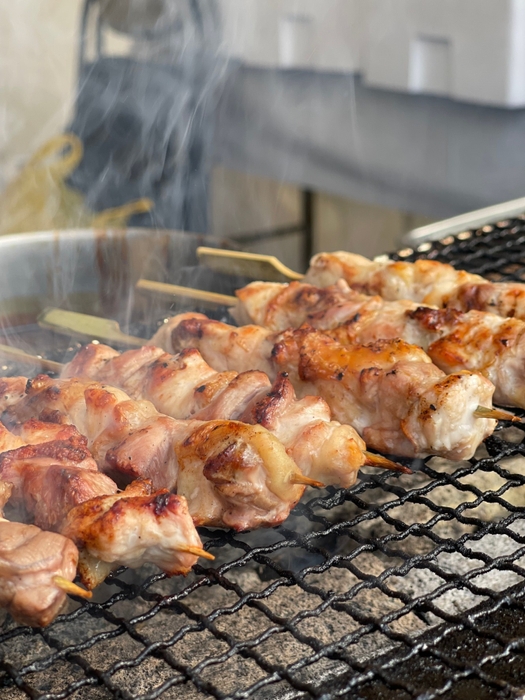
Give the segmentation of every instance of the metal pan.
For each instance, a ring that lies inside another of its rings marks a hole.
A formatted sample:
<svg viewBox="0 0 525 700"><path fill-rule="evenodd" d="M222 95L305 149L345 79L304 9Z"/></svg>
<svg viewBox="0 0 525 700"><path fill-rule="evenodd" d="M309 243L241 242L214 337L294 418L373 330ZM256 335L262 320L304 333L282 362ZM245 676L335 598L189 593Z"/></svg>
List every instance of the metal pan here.
<svg viewBox="0 0 525 700"><path fill-rule="evenodd" d="M206 276L201 280L202 286L231 293L232 287L224 276L197 271L198 262L195 249L203 244L218 247L233 247L227 240L174 231L139 229L113 230L81 229L8 235L0 238L0 326L8 330L33 323L39 313L49 305L116 318L122 323L129 324L141 310L145 299L139 295L135 298L135 283L142 277L163 281L170 281L197 286L199 274Z"/></svg>

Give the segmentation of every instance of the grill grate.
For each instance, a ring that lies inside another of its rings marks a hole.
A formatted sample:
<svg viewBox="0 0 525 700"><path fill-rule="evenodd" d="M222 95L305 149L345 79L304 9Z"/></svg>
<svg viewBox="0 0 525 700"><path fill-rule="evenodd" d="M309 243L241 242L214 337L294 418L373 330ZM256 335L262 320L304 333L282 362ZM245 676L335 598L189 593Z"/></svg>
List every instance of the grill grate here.
<svg viewBox="0 0 525 700"><path fill-rule="evenodd" d="M218 557L212 564L198 565L186 579L170 579L146 567L137 572L118 570L95 594L94 601L71 602L67 611L45 630L31 630L5 618L0 631L0 695L4 700L73 698L77 700L199 698L362 698L512 698L525 694L525 448L524 426L500 424L495 434L484 443L473 460L457 464L433 457L412 476L365 472L352 490L309 491L285 524L272 530L241 534L203 529L206 547ZM403 260L424 256L451 262L475 272L519 280L525 268L525 219L519 219L398 254Z"/></svg>

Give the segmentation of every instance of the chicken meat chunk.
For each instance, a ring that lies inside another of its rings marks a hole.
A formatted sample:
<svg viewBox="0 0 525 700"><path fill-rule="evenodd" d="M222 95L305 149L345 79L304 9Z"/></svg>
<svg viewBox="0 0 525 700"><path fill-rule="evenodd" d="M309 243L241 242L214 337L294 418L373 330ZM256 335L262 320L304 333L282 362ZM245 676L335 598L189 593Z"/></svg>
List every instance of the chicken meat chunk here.
<svg viewBox="0 0 525 700"><path fill-rule="evenodd" d="M366 346L343 346L324 334L309 327L277 334L258 326L233 327L196 314L192 319L186 314L170 319L171 335L168 340L172 350L194 347L200 350L205 360L222 372L239 365L239 355L244 357L245 368L260 369L262 346L258 345L252 355L246 350L255 334L265 338L264 350L269 353L261 359L265 369L270 367L273 375L286 371L299 397L318 394L327 402L335 419L354 427L369 446L381 452L412 457L434 454L453 459L471 458L482 440L493 432L497 421L475 415L478 405L490 407L494 386L479 373L458 372L448 376L434 365L422 349L401 341L384 341Z"/></svg>

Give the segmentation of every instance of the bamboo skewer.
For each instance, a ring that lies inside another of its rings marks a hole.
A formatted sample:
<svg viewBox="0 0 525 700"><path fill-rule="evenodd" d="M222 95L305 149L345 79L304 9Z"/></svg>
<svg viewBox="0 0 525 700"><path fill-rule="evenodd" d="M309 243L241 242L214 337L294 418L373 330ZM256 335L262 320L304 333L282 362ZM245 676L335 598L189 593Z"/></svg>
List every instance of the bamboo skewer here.
<svg viewBox="0 0 525 700"><path fill-rule="evenodd" d="M42 327L62 334L66 334L90 341L95 340L123 345L129 345L135 347L141 347L148 343L145 339L123 333L117 321L71 311L54 308L48 308L41 313L38 318L38 324Z"/></svg>
<svg viewBox="0 0 525 700"><path fill-rule="evenodd" d="M217 306L233 306L237 301L236 297L172 284L153 281L152 280L140 279L136 284L136 290L143 291L158 296L176 299L186 299L214 307Z"/></svg>
<svg viewBox="0 0 525 700"><path fill-rule="evenodd" d="M289 479L289 483L296 485L301 485L310 486L316 488L323 488L326 486L323 483L312 479L304 475L300 474L292 474Z"/></svg>
<svg viewBox="0 0 525 700"><path fill-rule="evenodd" d="M25 352L12 347L0 344L0 356L4 355L21 362L60 374L64 366L62 363L52 361L36 356L31 355ZM381 456L365 451L364 453L367 459L367 465L404 473L411 473L410 469ZM293 474L290 479L290 483L294 484L310 486L317 488L324 488L326 485L301 474ZM91 327L96 328L96 322L107 323L107 320L97 317L90 317L92 321ZM54 312L60 312L60 309L49 309L47 313L53 312L55 321L59 314L54 314ZM101 334L95 333L96 337L102 340L104 339ZM67 325L62 331L67 333L70 331ZM60 326L54 326L57 332L61 331ZM108 322L118 327L117 323L113 321ZM147 341L141 339L143 346ZM69 318L73 312L67 312ZM482 409L489 412L492 409ZM85 316L83 313L78 315Z"/></svg>
<svg viewBox="0 0 525 700"><path fill-rule="evenodd" d="M283 264L279 259L274 256L237 251L232 251L216 248L205 247L201 246L197 250L197 256L202 264L215 271L230 275L235 275L274 282L286 282L303 279L303 275L292 270Z"/></svg>
<svg viewBox="0 0 525 700"><path fill-rule="evenodd" d="M83 598L88 599L92 598L92 592L80 587L76 584L61 576L57 575L52 579L56 586L62 590L69 594L75 595Z"/></svg>
<svg viewBox="0 0 525 700"><path fill-rule="evenodd" d="M54 361L47 360L38 356L34 356L16 348L0 344L0 354L21 362L49 371L59 374L65 365ZM387 459L371 453L366 452L367 460L367 464L405 473L412 473L409 469ZM317 488L324 488L325 484L300 474L293 474L289 483L310 486Z"/></svg>
<svg viewBox="0 0 525 700"><path fill-rule="evenodd" d="M510 421L515 422L524 422L521 418L508 411L493 408L491 409L483 406L479 406L474 410L474 415L481 418L490 418L498 420Z"/></svg>
<svg viewBox="0 0 525 700"><path fill-rule="evenodd" d="M366 458L365 465L394 471L407 474L411 474L412 470L405 466L392 461L382 456L368 451L363 451Z"/></svg>
<svg viewBox="0 0 525 700"><path fill-rule="evenodd" d="M64 366L61 363L49 360L37 355L31 355L16 347L0 344L0 356L25 364L32 366L45 371L48 371L59 374Z"/></svg>
<svg viewBox="0 0 525 700"><path fill-rule="evenodd" d="M215 556L208 552L202 548L195 546L182 546L178 547L178 551L191 554L211 561L215 560Z"/></svg>
<svg viewBox="0 0 525 700"><path fill-rule="evenodd" d="M56 332L71 333L73 329L81 329L81 324L87 320L90 332L83 334L102 342L113 342L117 336L121 344L129 344L136 347L146 345L149 340L126 335L120 331L119 325L116 321L53 308L43 312L39 318L39 324L45 327L52 327ZM475 416L480 418L510 421L515 422L524 422L522 418L502 409L479 406L474 411ZM20 355L18 359L23 360L25 355L34 367L39 362L51 363L51 361L40 359L19 351ZM50 371L60 372L61 368L60 363L52 363L56 367ZM10 346L0 346L0 355L3 349ZM48 323L51 317L52 322Z"/></svg>
<svg viewBox="0 0 525 700"><path fill-rule="evenodd" d="M0 344L0 354L24 363L57 373L58 375L64 367L62 363L46 360L38 356L34 356L16 348ZM290 479L290 483L294 484L310 486L320 488L324 488L325 484L300 474L293 474ZM182 549L179 551L185 551L210 559L214 559L213 555L208 554L206 551L195 547ZM392 469L399 467L392 462Z"/></svg>
<svg viewBox="0 0 525 700"><path fill-rule="evenodd" d="M214 293L163 283L158 283L142 279L137 283L137 287L149 292L157 292L160 294L174 298L182 297L203 300L212 304L228 306L232 306L236 304L238 298L231 296L214 294ZM479 405L474 412L476 417L517 422L524 422L521 418L505 410L484 407ZM271 258L274 256L260 256L266 258ZM229 251L220 251L229 254ZM204 249L209 250L214 251L217 249Z"/></svg>

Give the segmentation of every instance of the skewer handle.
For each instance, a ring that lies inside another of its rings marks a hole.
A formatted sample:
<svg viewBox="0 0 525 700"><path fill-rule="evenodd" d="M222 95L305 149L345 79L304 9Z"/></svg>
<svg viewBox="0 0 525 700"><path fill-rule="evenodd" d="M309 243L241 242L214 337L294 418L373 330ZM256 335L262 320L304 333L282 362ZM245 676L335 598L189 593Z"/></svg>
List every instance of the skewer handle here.
<svg viewBox="0 0 525 700"><path fill-rule="evenodd" d="M50 371L58 374L62 371L63 367L61 363L45 359L37 355L31 355L20 349L8 345L0 344L0 355L3 357L46 371Z"/></svg>
<svg viewBox="0 0 525 700"><path fill-rule="evenodd" d="M144 279L140 279L136 284L136 289L157 295L163 297L167 297L171 299L187 299L208 305L215 306L230 306L235 305L237 301L236 297L221 294L177 285L148 280Z"/></svg>
<svg viewBox="0 0 525 700"><path fill-rule="evenodd" d="M96 340L104 342L122 344L140 348L148 342L144 339L123 333L115 320L103 318L56 308L48 308L42 312L38 318L38 322L40 326L60 333L87 340Z"/></svg>
<svg viewBox="0 0 525 700"><path fill-rule="evenodd" d="M287 267L274 256L206 247L199 247L196 252L200 262L212 270L226 274L240 276L274 282L287 282L302 279L303 275L296 272Z"/></svg>

